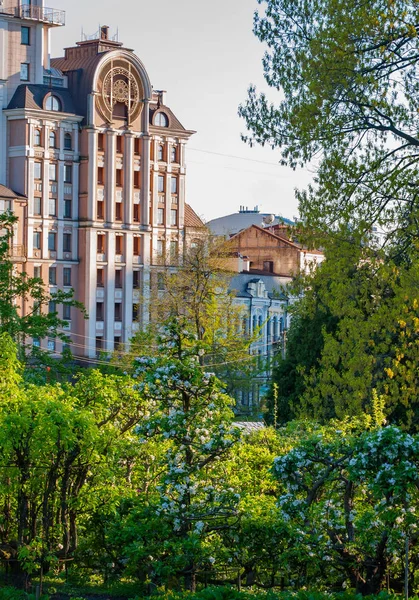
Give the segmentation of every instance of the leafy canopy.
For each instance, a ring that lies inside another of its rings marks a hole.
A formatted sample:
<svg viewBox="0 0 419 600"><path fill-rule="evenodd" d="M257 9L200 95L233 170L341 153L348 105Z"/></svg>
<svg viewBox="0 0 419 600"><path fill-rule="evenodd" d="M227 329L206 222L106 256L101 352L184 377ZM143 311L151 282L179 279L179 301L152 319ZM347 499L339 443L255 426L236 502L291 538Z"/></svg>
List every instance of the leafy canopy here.
<svg viewBox="0 0 419 600"><path fill-rule="evenodd" d="M249 132L244 139L251 144L256 143L267 144L280 149L283 163L295 167L312 162L318 166L315 183L304 193L299 194L301 217L320 228L353 218L369 226L373 222L404 225L403 237L409 239L416 229L419 129L419 82L418 73L419 47L417 34L419 7L417 1L373 0L364 3L353 0L259 0L266 12L254 14L254 34L268 47L262 63L267 84L281 93L278 105L271 104L264 93L258 94L254 86L250 87L247 102L240 107L239 112L246 122Z"/></svg>

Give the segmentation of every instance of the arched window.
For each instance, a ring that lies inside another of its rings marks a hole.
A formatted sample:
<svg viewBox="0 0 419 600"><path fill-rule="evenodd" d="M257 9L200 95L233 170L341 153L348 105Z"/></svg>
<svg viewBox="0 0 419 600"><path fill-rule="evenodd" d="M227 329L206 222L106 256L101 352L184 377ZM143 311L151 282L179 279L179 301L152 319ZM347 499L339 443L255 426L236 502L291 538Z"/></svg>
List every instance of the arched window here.
<svg viewBox="0 0 419 600"><path fill-rule="evenodd" d="M155 116L154 119L154 124L157 126L164 127L168 127L168 118L166 114L162 112L158 112Z"/></svg>
<svg viewBox="0 0 419 600"><path fill-rule="evenodd" d="M56 133L53 131L51 131L49 135L49 147L52 148L56 148Z"/></svg>
<svg viewBox="0 0 419 600"><path fill-rule="evenodd" d="M258 327L261 328L262 328L263 320L262 316L260 315L258 319Z"/></svg>
<svg viewBox="0 0 419 600"><path fill-rule="evenodd" d="M65 133L64 138L64 149L67 150L72 150L72 137L70 133Z"/></svg>
<svg viewBox="0 0 419 600"><path fill-rule="evenodd" d="M58 97L51 95L47 98L45 105L46 110L54 111L57 112L61 111L61 102Z"/></svg>
<svg viewBox="0 0 419 600"><path fill-rule="evenodd" d="M34 145L36 146L40 146L41 144L41 132L39 129L35 129L34 134Z"/></svg>
<svg viewBox="0 0 419 600"><path fill-rule="evenodd" d="M159 144L158 146L158 150L157 155L158 153L158 159L159 161L163 161L164 159L164 148L162 144Z"/></svg>
<svg viewBox="0 0 419 600"><path fill-rule="evenodd" d="M254 333L257 327L257 318L255 314L252 319L252 333Z"/></svg>
<svg viewBox="0 0 419 600"><path fill-rule="evenodd" d="M176 146L172 146L171 151L171 162L173 163L177 162L177 148Z"/></svg>

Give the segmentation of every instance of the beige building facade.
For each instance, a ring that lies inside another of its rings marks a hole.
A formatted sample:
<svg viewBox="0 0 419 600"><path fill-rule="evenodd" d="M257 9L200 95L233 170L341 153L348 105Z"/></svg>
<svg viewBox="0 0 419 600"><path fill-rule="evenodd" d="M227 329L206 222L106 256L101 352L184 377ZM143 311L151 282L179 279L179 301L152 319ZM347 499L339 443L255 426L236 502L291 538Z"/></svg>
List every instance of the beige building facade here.
<svg viewBox="0 0 419 600"><path fill-rule="evenodd" d="M62 57L50 59L49 40L50 30L65 24L64 12L45 7L42 0L3 0L0 6L0 182L21 207L16 238L24 249L23 267L29 274L42 277L51 291L74 288L76 299L83 303L88 313L87 319L75 308L61 307L72 351L76 355L94 359L99 351L111 351L129 340L147 316L147 297L151 280L163 263L175 262L187 238L188 216L194 212L187 205L185 221L185 147L193 131L185 129L165 102L165 92L154 92L144 65L134 53L110 37L108 27L101 27L95 39L83 40L65 51ZM49 340L42 342L53 354L61 352L61 341Z"/></svg>

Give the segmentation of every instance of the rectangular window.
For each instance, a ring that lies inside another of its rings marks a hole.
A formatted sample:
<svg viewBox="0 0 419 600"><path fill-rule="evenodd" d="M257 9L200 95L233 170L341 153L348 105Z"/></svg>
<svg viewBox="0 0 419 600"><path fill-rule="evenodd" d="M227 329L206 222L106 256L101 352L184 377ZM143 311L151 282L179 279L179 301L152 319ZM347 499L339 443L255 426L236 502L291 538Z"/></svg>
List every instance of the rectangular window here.
<svg viewBox="0 0 419 600"><path fill-rule="evenodd" d="M164 291L165 289L165 278L163 273L157 273L157 285L158 291Z"/></svg>
<svg viewBox="0 0 419 600"><path fill-rule="evenodd" d="M121 344L121 337L119 336L115 336L114 339L114 350L118 350L120 348Z"/></svg>
<svg viewBox="0 0 419 600"><path fill-rule="evenodd" d="M133 221L136 222L140 222L140 208L139 204L134 204L133 209Z"/></svg>
<svg viewBox="0 0 419 600"><path fill-rule="evenodd" d="M120 303L115 303L115 307L114 320L117 322L121 322L122 320L122 304Z"/></svg>
<svg viewBox="0 0 419 600"><path fill-rule="evenodd" d="M71 133L65 133L64 138L64 149L67 150L72 150L72 137Z"/></svg>
<svg viewBox="0 0 419 600"><path fill-rule="evenodd" d="M97 219L99 220L103 220L104 218L104 202L102 201L98 201L97 204Z"/></svg>
<svg viewBox="0 0 419 600"><path fill-rule="evenodd" d="M97 355L99 355L103 348L103 338L102 336L98 336L97 338L96 336L96 349Z"/></svg>
<svg viewBox="0 0 419 600"><path fill-rule="evenodd" d="M141 142L140 138L135 138L134 141L134 153L137 155L141 154L140 153L140 146Z"/></svg>
<svg viewBox="0 0 419 600"><path fill-rule="evenodd" d="M116 172L116 186L121 187L122 185L123 177L123 173L122 169L118 169L117 167Z"/></svg>
<svg viewBox="0 0 419 600"><path fill-rule="evenodd" d="M98 167L97 178L97 183L102 185L104 182L104 168L102 167Z"/></svg>
<svg viewBox="0 0 419 600"><path fill-rule="evenodd" d="M171 226L176 226L177 224L177 219L178 211L175 209L171 209L170 214L170 222Z"/></svg>
<svg viewBox="0 0 419 600"><path fill-rule="evenodd" d="M116 149L117 153L122 153L123 144L123 140L122 136L117 136L116 139Z"/></svg>
<svg viewBox="0 0 419 600"><path fill-rule="evenodd" d="M71 320L71 306L64 304L63 307L63 319L69 321Z"/></svg>
<svg viewBox="0 0 419 600"><path fill-rule="evenodd" d="M50 181L57 181L57 164L55 163L51 163L49 166L49 177Z"/></svg>
<svg viewBox="0 0 419 600"><path fill-rule="evenodd" d="M49 232L48 235L48 250L51 251L55 251L56 249L56 233L54 232Z"/></svg>
<svg viewBox="0 0 419 600"><path fill-rule="evenodd" d="M64 267L63 270L63 285L66 286L71 286L71 267Z"/></svg>
<svg viewBox="0 0 419 600"><path fill-rule="evenodd" d="M49 267L49 284L52 285L56 285L57 281L56 272L57 271L55 267Z"/></svg>
<svg viewBox="0 0 419 600"><path fill-rule="evenodd" d="M72 165L69 165L65 164L64 167L64 182L67 183L72 183Z"/></svg>
<svg viewBox="0 0 419 600"><path fill-rule="evenodd" d="M35 197L34 200L34 215L41 215L41 211L42 199L39 197Z"/></svg>
<svg viewBox="0 0 419 600"><path fill-rule="evenodd" d="M274 264L273 261L264 261L263 264L263 270L268 272L273 273L274 268Z"/></svg>
<svg viewBox="0 0 419 600"><path fill-rule="evenodd" d="M104 270L102 269L97 269L97 287L104 287Z"/></svg>
<svg viewBox="0 0 419 600"><path fill-rule="evenodd" d="M38 179L38 180L42 178L41 175L41 170L42 172L41 166L41 162L38 161L34 163L34 179Z"/></svg>
<svg viewBox="0 0 419 600"><path fill-rule="evenodd" d="M56 211L57 205L57 200L54 198L50 198L49 201L49 216L56 216L57 214L57 209Z"/></svg>
<svg viewBox="0 0 419 600"><path fill-rule="evenodd" d="M163 254L164 248L163 244L163 240L159 239L157 241L157 245L156 250L157 248L157 254L158 256L162 256Z"/></svg>
<svg viewBox="0 0 419 600"><path fill-rule="evenodd" d="M72 216L72 201L68 199L65 199L64 202L64 218L71 218Z"/></svg>
<svg viewBox="0 0 419 600"><path fill-rule="evenodd" d="M33 245L34 249L41 249L41 232L37 231L36 230L33 234Z"/></svg>
<svg viewBox="0 0 419 600"><path fill-rule="evenodd" d="M133 238L133 252L134 256L139 256L141 253L141 238L138 236L137 236Z"/></svg>
<svg viewBox="0 0 419 600"><path fill-rule="evenodd" d="M48 311L50 314L58 312L56 310L56 303L54 301L50 301Z"/></svg>
<svg viewBox="0 0 419 600"><path fill-rule="evenodd" d="M55 339L48 339L48 350L52 352L55 352L56 347L56 343Z"/></svg>
<svg viewBox="0 0 419 600"><path fill-rule="evenodd" d="M41 345L40 340L40 338L35 337L37 338L33 338L33 345L34 347L38 347L38 349Z"/></svg>
<svg viewBox="0 0 419 600"><path fill-rule="evenodd" d="M133 182L134 188L139 189L140 187L140 171L134 171L133 176Z"/></svg>
<svg viewBox="0 0 419 600"><path fill-rule="evenodd" d="M170 243L170 256L172 259L176 259L178 256L178 242L175 240L171 240Z"/></svg>
<svg viewBox="0 0 419 600"><path fill-rule="evenodd" d="M136 270L134 270L133 273L133 287L134 289L138 289L140 286L140 271Z"/></svg>
<svg viewBox="0 0 419 600"><path fill-rule="evenodd" d="M120 221L122 220L122 204L119 202L118 201L115 205L115 220Z"/></svg>
<svg viewBox="0 0 419 600"><path fill-rule="evenodd" d="M164 223L164 209L162 208L158 208L157 211L157 225L163 225Z"/></svg>
<svg viewBox="0 0 419 600"><path fill-rule="evenodd" d="M21 29L21 44L24 45L30 45L30 27L24 26L22 26Z"/></svg>
<svg viewBox="0 0 419 600"><path fill-rule="evenodd" d="M132 320L135 322L139 320L140 314L140 309L139 304L133 304Z"/></svg>
<svg viewBox="0 0 419 600"><path fill-rule="evenodd" d="M97 237L97 253L100 254L104 254L105 252L105 235L101 234L98 234Z"/></svg>
<svg viewBox="0 0 419 600"><path fill-rule="evenodd" d="M177 194L177 177L171 177L171 193L173 194Z"/></svg>
<svg viewBox="0 0 419 600"><path fill-rule="evenodd" d="M115 244L116 254L119 255L123 254L123 236L117 235L115 239Z"/></svg>
<svg viewBox="0 0 419 600"><path fill-rule="evenodd" d="M70 233L64 233L63 236L63 251L66 252L71 252L72 248L71 249L72 243L72 234Z"/></svg>
<svg viewBox="0 0 419 600"><path fill-rule="evenodd" d="M41 278L41 266L35 266L34 268L33 277L36 278Z"/></svg>
<svg viewBox="0 0 419 600"><path fill-rule="evenodd" d="M158 191L159 193L163 193L165 189L164 183L165 181L165 177L162 175L158 175Z"/></svg>
<svg viewBox="0 0 419 600"><path fill-rule="evenodd" d="M29 81L29 71L30 67L29 63L21 63L20 68L20 80L23 81Z"/></svg>
<svg viewBox="0 0 419 600"><path fill-rule="evenodd" d="M122 287L122 270L119 269L115 271L115 287L119 289L123 288Z"/></svg>
<svg viewBox="0 0 419 600"><path fill-rule="evenodd" d="M96 305L96 320L99 321L103 321L104 317L104 303L102 302L97 302Z"/></svg>
<svg viewBox="0 0 419 600"><path fill-rule="evenodd" d="M104 135L103 133L99 133L98 136L98 150L104 151Z"/></svg>

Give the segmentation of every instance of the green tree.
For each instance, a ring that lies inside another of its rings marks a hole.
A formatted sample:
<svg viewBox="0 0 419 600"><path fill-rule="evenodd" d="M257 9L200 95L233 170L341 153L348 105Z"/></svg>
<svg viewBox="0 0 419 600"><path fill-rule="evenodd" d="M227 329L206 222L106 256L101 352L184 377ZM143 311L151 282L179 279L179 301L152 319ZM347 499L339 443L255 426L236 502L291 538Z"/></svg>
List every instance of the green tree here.
<svg viewBox="0 0 419 600"><path fill-rule="evenodd" d="M20 360L25 361L28 350L32 347L28 339L59 338L66 341L68 338L63 331L66 321L58 317L57 311L49 311L50 306L68 305L76 307L83 312L83 306L74 299L72 291L65 292L61 290L51 294L47 291L43 282L40 278L29 277L25 270L19 270L10 258L10 246L13 236L13 228L16 218L10 213L2 213L0 217L0 332L8 333L17 345ZM43 360L47 358L41 350L33 348L31 357ZM22 311L22 303L25 303L26 311ZM50 366L55 366L52 362Z"/></svg>
<svg viewBox="0 0 419 600"><path fill-rule="evenodd" d="M410 261L398 264L382 250L373 249L356 232L348 232L341 239L335 240L326 249L326 260L317 271L301 282L304 293L294 307L294 319L291 323L287 357L274 369L273 380L278 386L277 421L282 422L298 417L314 418L324 423L331 418L343 418L348 415L357 416L372 410L371 401L374 390L384 400L384 411L388 421L415 432L419 424L417 366L419 358L418 319L418 293L419 277L417 252L410 249ZM273 423L274 398L271 392L270 405L270 418Z"/></svg>
<svg viewBox="0 0 419 600"><path fill-rule="evenodd" d="M415 550L419 540L415 516L418 509L418 474L417 467L419 456L418 438L402 432L396 427L364 429L374 424L368 420L336 422L325 428L319 428L275 460L273 471L283 489L278 502L280 509L279 519L288 523L292 534L286 552L291 571L296 557L305 567L299 574L297 585L348 585L364 595L379 593L389 583L391 589L402 591L404 572L400 557L404 556L405 536L409 535L410 565L412 576L415 570L417 559Z"/></svg>
<svg viewBox="0 0 419 600"><path fill-rule="evenodd" d="M131 484L126 475L129 466L136 456L130 447L134 440L133 429L146 413L143 397L133 388L133 381L127 376L105 376L96 371L82 373L74 385L33 385L23 382L20 365L16 360L16 349L9 335L3 333L0 339L0 360L8 359L8 369L3 371L1 379L2 392L0 400L0 451L2 458L0 473L0 553L3 558L13 558L10 564L16 584L23 585L27 575L41 569L46 572L60 558L71 559L77 550L80 530L85 526L87 516L103 505L112 506L125 488L130 489Z"/></svg>
<svg viewBox="0 0 419 600"><path fill-rule="evenodd" d="M227 393L232 394L237 387L245 387L250 379L258 374L263 367L258 365L256 357L252 358L249 352L250 346L257 338L259 334L247 335L243 328L243 310L234 303L234 293L228 288L233 274L228 268L229 257L223 245L209 236L204 236L187 250L178 265L170 267L164 265L152 274L149 297L143 300L149 303L149 325L132 339L130 357L157 354L158 339L162 323L175 317L181 319L185 328L200 341L202 353L199 360L202 365L206 365L225 384Z"/></svg>
<svg viewBox="0 0 419 600"><path fill-rule="evenodd" d="M219 531L232 527L237 520L237 508L239 496L227 480L223 465L239 435L238 429L232 426L232 399L222 392L220 383L213 374L206 373L199 363L201 344L184 328L185 324L174 319L167 323L161 336L158 356L139 358L136 374L139 380L138 386L141 394L149 398L150 412L137 428L140 440L155 439L170 442L160 465L161 471L156 502L144 523L138 546L139 552L147 556L151 554L155 562L150 569L154 577L162 573L185 577L186 589L195 590L197 571L211 565L216 559L208 553L211 546L209 540ZM154 536L150 531L150 523L153 523Z"/></svg>
<svg viewBox="0 0 419 600"><path fill-rule="evenodd" d="M419 117L419 51L417 29L419 21L419 8L415 0L373 0L366 2L339 0L257 0L266 10L260 14L255 12L254 34L268 47L262 63L267 84L281 93L278 105L271 104L264 93L258 94L254 86L250 88L247 102L238 109L248 128L247 142L266 144L280 149L282 163L295 167L311 162L318 167L314 184L305 192L299 194L301 216L306 223L327 233L341 221L351 221L369 228L373 222L386 226L389 234L398 228L401 240L408 246L417 237Z"/></svg>

